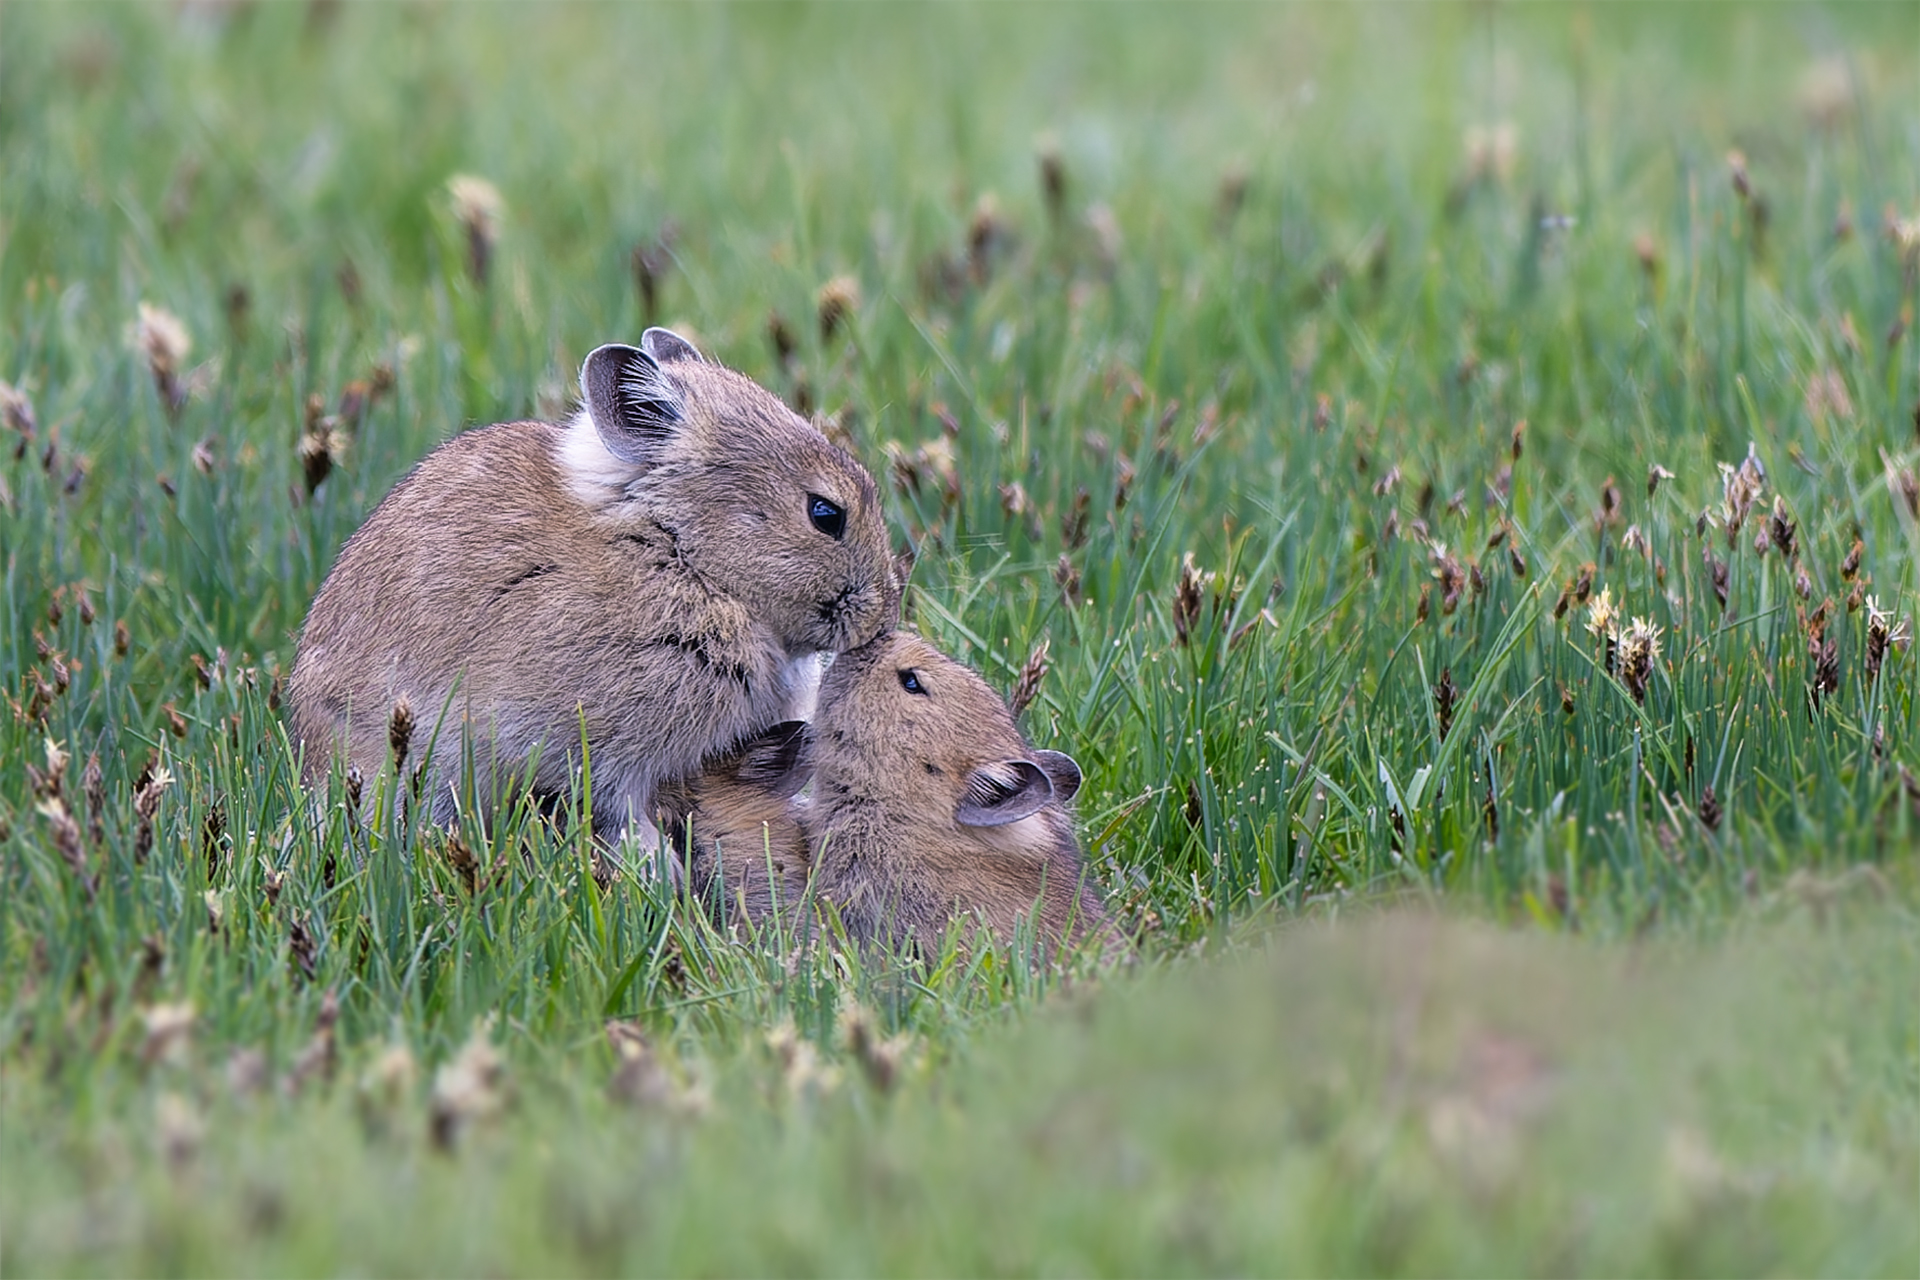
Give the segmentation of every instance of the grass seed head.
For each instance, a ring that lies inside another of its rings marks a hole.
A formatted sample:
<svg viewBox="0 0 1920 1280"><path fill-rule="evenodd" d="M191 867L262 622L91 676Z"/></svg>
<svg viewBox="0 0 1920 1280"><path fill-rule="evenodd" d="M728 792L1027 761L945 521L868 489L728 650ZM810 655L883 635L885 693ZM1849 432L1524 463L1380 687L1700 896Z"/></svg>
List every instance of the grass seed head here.
<svg viewBox="0 0 1920 1280"><path fill-rule="evenodd" d="M1090 491L1084 485L1077 486L1073 500L1067 512L1063 514L1061 523L1063 542L1068 550L1077 550L1086 543L1090 524L1092 500Z"/></svg>
<svg viewBox="0 0 1920 1280"><path fill-rule="evenodd" d="M1661 651L1660 639L1661 629L1643 618L1635 617L1619 634L1617 659L1620 679L1636 702L1644 703L1654 664Z"/></svg>
<svg viewBox="0 0 1920 1280"><path fill-rule="evenodd" d="M130 331L130 343L145 359L163 403L170 414L177 415L186 398L186 388L179 376L192 346L192 340L183 322L171 312L143 301L138 304L135 322Z"/></svg>
<svg viewBox="0 0 1920 1280"><path fill-rule="evenodd" d="M665 1108L674 1103L679 1092L671 1076L659 1059L641 1028L632 1022L607 1021L605 1031L616 1058L616 1068L608 1082L607 1094L614 1101L637 1109L656 1110Z"/></svg>
<svg viewBox="0 0 1920 1280"><path fill-rule="evenodd" d="M778 363L784 367L790 365L797 353L798 341L788 321L777 310L769 313L766 327L767 337Z"/></svg>
<svg viewBox="0 0 1920 1280"><path fill-rule="evenodd" d="M1444 667L1432 689L1439 739L1444 742L1451 729L1460 693L1451 676L1451 667Z"/></svg>
<svg viewBox="0 0 1920 1280"><path fill-rule="evenodd" d="M164 1161L177 1172L190 1165L198 1153L206 1135L206 1122L193 1105L178 1093L169 1091L160 1095L156 1103L155 1116L156 1141Z"/></svg>
<svg viewBox="0 0 1920 1280"><path fill-rule="evenodd" d="M493 1021L490 1016L477 1022L465 1046L436 1073L429 1102L429 1137L438 1150L452 1151L472 1125L498 1114L505 1104L506 1067L490 1038Z"/></svg>
<svg viewBox="0 0 1920 1280"><path fill-rule="evenodd" d="M1065 602L1070 607L1077 607L1084 599L1080 569L1075 566L1069 554L1063 552L1056 563L1053 576Z"/></svg>
<svg viewBox="0 0 1920 1280"><path fill-rule="evenodd" d="M1223 231L1234 221L1244 205L1249 186L1249 175L1245 167L1237 164L1228 167L1221 176L1216 195L1216 212Z"/></svg>
<svg viewBox="0 0 1920 1280"><path fill-rule="evenodd" d="M1658 464L1654 464L1649 469L1647 481L1647 494L1650 499L1655 495L1660 484L1664 481L1674 479L1676 474Z"/></svg>
<svg viewBox="0 0 1920 1280"><path fill-rule="evenodd" d="M141 1009L139 1015L145 1030L139 1057L149 1067L161 1061L176 1061L185 1054L197 1016L195 1008L190 1002L154 1004Z"/></svg>
<svg viewBox="0 0 1920 1280"><path fill-rule="evenodd" d="M1702 552L1703 560L1708 570L1711 587L1723 614L1728 604L1730 581L1728 565L1713 555L1710 547L1703 543Z"/></svg>
<svg viewBox="0 0 1920 1280"><path fill-rule="evenodd" d="M1840 574L1843 580L1851 583L1858 575L1864 550L1864 541L1856 536L1840 567Z"/></svg>
<svg viewBox="0 0 1920 1280"><path fill-rule="evenodd" d="M1604 528L1616 525L1622 520L1622 496L1615 477L1609 475L1603 483L1600 496L1600 506L1595 517L1596 528Z"/></svg>
<svg viewBox="0 0 1920 1280"><path fill-rule="evenodd" d="M1661 256L1658 243L1652 234L1644 231L1636 235L1633 246L1636 259L1643 274L1650 281L1657 281L1661 268Z"/></svg>
<svg viewBox="0 0 1920 1280"><path fill-rule="evenodd" d="M975 205L967 233L967 253L969 269L975 284L984 284L991 273L993 259L997 252L1011 240L1011 232L1000 211L997 197L989 192L980 196Z"/></svg>
<svg viewBox="0 0 1920 1280"><path fill-rule="evenodd" d="M1173 613L1173 620L1176 643L1182 647L1188 647L1200 615L1202 594L1212 575L1199 571L1192 552L1187 552L1183 557L1180 575L1176 585Z"/></svg>
<svg viewBox="0 0 1920 1280"><path fill-rule="evenodd" d="M344 437L336 430L324 426L304 433L297 447L306 494L311 497L320 485L327 479L344 447Z"/></svg>
<svg viewBox="0 0 1920 1280"><path fill-rule="evenodd" d="M98 753L91 752L82 774L82 788L87 814L89 839L96 847L104 841L105 786L104 775Z"/></svg>
<svg viewBox="0 0 1920 1280"><path fill-rule="evenodd" d="M1741 150L1735 148L1727 153L1726 160L1733 189L1742 201L1748 200L1752 194L1752 186L1747 164L1747 159Z"/></svg>
<svg viewBox="0 0 1920 1280"><path fill-rule="evenodd" d="M1468 578L1465 570L1458 559L1450 553L1443 543L1434 542L1429 544L1429 557L1432 565L1431 573L1440 588L1442 613L1449 616L1455 612L1461 595L1468 587Z"/></svg>
<svg viewBox="0 0 1920 1280"><path fill-rule="evenodd" d="M1891 474L1892 488L1902 502L1909 518L1920 519L1920 481L1912 468L1904 468Z"/></svg>
<svg viewBox="0 0 1920 1280"><path fill-rule="evenodd" d="M1739 532L1751 508L1761 495L1766 475L1751 444L1748 455L1738 467L1723 463L1718 465L1722 475L1723 495L1721 522L1725 531L1729 547L1733 546Z"/></svg>
<svg viewBox="0 0 1920 1280"><path fill-rule="evenodd" d="M864 1005L854 1002L843 1007L838 1015L837 1028L843 1045L871 1086L880 1093L891 1093L912 1047L912 1036L905 1034L882 1039L875 1016Z"/></svg>
<svg viewBox="0 0 1920 1280"><path fill-rule="evenodd" d="M90 902L97 888L98 878L91 872L82 841L81 832L64 799L57 795L52 795L36 802L36 811L47 821L51 838L56 852L82 886L85 895Z"/></svg>
<svg viewBox="0 0 1920 1280"><path fill-rule="evenodd" d="M1865 669L1868 682L1878 679L1889 649L1904 651L1911 641L1911 631L1909 621L1903 618L1896 620L1891 611L1880 608L1877 598L1870 595L1864 600L1867 611L1867 640L1865 652Z"/></svg>
<svg viewBox="0 0 1920 1280"><path fill-rule="evenodd" d="M484 286L487 282L501 218L504 211L504 202L497 187L486 179L466 174L456 174L449 179L446 187L454 215L466 236L468 273L475 284Z"/></svg>
<svg viewBox="0 0 1920 1280"><path fill-rule="evenodd" d="M31 399L25 391L11 383L0 379L0 421L18 436L15 455L16 460L24 456L26 449L37 433L37 418Z"/></svg>
<svg viewBox="0 0 1920 1280"><path fill-rule="evenodd" d="M1812 704L1817 707L1821 700L1838 692L1840 683L1840 670L1837 641L1816 639L1809 642L1809 656L1811 664L1809 691Z"/></svg>
<svg viewBox="0 0 1920 1280"><path fill-rule="evenodd" d="M301 978L310 981L317 975L318 943L303 914L293 914L288 921L288 963ZM270 902L278 897L277 884L269 893Z"/></svg>
<svg viewBox="0 0 1920 1280"><path fill-rule="evenodd" d="M1722 823L1723 809L1712 785L1708 784L1704 787L1698 810L1698 816L1703 825L1710 831L1717 831Z"/></svg>
<svg viewBox="0 0 1920 1280"><path fill-rule="evenodd" d="M857 313L862 298L858 280L850 275L840 275L831 279L821 287L816 296L817 320L821 340L826 343L838 335L843 325Z"/></svg>
<svg viewBox="0 0 1920 1280"><path fill-rule="evenodd" d="M812 1042L799 1035L791 1019L786 1018L766 1033L766 1042L780 1070L784 1091L789 1098L798 1100L816 1098L831 1092L839 1084L839 1071L821 1063L817 1049Z"/></svg>
<svg viewBox="0 0 1920 1280"><path fill-rule="evenodd" d="M1774 498L1767 530L1771 544L1779 549L1785 558L1792 560L1797 554L1796 537L1798 524L1790 518L1783 500L1777 493Z"/></svg>
<svg viewBox="0 0 1920 1280"><path fill-rule="evenodd" d="M1065 208L1067 180L1065 164L1057 142L1050 138L1044 138L1035 150L1042 195L1049 217L1057 223L1062 218Z"/></svg>
<svg viewBox="0 0 1920 1280"><path fill-rule="evenodd" d="M410 700L403 692L393 704L389 719L389 741L396 778L403 773L410 748L415 724L415 719Z"/></svg>
<svg viewBox="0 0 1920 1280"><path fill-rule="evenodd" d="M1008 699L1010 711L1017 719L1037 697L1043 680L1049 669L1049 656L1050 642L1047 637L1043 637L1032 649L1018 676Z"/></svg>

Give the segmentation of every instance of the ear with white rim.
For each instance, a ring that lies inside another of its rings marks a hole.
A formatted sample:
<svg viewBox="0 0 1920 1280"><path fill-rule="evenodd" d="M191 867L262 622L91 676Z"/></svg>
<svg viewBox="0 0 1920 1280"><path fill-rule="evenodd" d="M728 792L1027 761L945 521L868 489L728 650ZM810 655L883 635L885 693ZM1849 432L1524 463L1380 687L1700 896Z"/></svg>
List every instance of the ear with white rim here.
<svg viewBox="0 0 1920 1280"><path fill-rule="evenodd" d="M956 809L955 820L963 826L982 827L1002 826L1032 815L1046 806L1054 797L1053 785L1047 773L1033 761L1016 759L995 762L973 770L967 777L967 790Z"/></svg>
<svg viewBox="0 0 1920 1280"><path fill-rule="evenodd" d="M641 349L621 344L606 344L588 355L581 374L582 392L603 445L617 458L627 463L651 464L685 414L681 392L663 375L656 359Z"/></svg>
<svg viewBox="0 0 1920 1280"><path fill-rule="evenodd" d="M705 363L704 358L692 344L677 334L664 328L652 327L644 332L641 341L641 349L656 362L663 365L683 360L690 360L696 363Z"/></svg>

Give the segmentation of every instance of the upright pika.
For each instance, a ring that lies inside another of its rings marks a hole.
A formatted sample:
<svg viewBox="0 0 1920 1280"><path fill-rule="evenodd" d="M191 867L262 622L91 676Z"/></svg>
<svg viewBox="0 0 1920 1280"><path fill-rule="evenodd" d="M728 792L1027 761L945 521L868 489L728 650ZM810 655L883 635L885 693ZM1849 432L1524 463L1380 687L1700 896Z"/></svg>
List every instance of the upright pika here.
<svg viewBox="0 0 1920 1280"><path fill-rule="evenodd" d="M796 725L780 728L678 791L668 825L691 818L692 846L683 846L697 889L720 894L729 910L764 919L775 899L797 903L810 881L816 899L834 904L853 938L901 947L938 940L955 914L973 913L1002 940L1013 938L1020 917L1033 917L1036 934L1050 946L1091 936L1117 940L1100 898L1086 879L1069 807L1082 773L1070 755L1032 748L1018 731L1008 707L975 672L911 633L894 630L837 657L824 678L816 718L807 728L804 751L794 749ZM811 797L786 801L808 777Z"/></svg>
<svg viewBox="0 0 1920 1280"><path fill-rule="evenodd" d="M812 708L821 657L869 640L893 618L899 593L878 496L869 473L752 380L707 361L677 334L649 328L638 347L603 345L584 361L581 410L565 425L521 421L465 431L433 451L399 482L341 551L305 620L288 695L309 778L321 775L336 748L370 777L388 752L388 709L405 697L422 731L439 735L431 764L432 815L444 822L470 804L485 814L500 787L537 758L535 792L554 797L568 788L584 742L591 760L593 825L608 838L650 815L657 785L695 773L708 757ZM472 750L475 794L466 794L464 758Z"/></svg>

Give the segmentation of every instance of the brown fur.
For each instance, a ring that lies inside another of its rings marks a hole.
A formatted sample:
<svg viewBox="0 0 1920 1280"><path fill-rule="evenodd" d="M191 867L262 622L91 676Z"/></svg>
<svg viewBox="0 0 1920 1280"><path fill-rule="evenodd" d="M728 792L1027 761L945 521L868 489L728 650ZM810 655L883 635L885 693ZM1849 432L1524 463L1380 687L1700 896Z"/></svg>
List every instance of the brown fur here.
<svg viewBox="0 0 1920 1280"><path fill-rule="evenodd" d="M699 776L661 787L658 820L672 847L683 882L700 902L719 906L723 919L765 923L804 897L812 861L796 794L808 779L807 725L788 721L712 764Z"/></svg>
<svg viewBox="0 0 1920 1280"><path fill-rule="evenodd" d="M591 756L594 825L606 835L650 814L657 784L695 773L706 758L808 708L816 656L866 640L890 618L898 597L879 500L868 472L749 379L704 361L676 336L651 329L639 350L603 347L582 372L589 407L568 427L524 421L469 430L436 449L400 482L343 548L305 621L289 694L309 776L320 775L337 747L370 778L388 755L387 716L397 697L408 697L417 720L415 759L438 729L429 782L440 821L470 805L487 813L497 789L538 757L534 789L556 795L573 784L583 737ZM809 523L808 494L823 494L845 509L844 536L837 541ZM620 381L619 412L608 412L607 352L647 382ZM476 795L464 792L463 746L473 750ZM598 448L599 472L568 450Z"/></svg>
<svg viewBox="0 0 1920 1280"><path fill-rule="evenodd" d="M1070 808L1079 768L1061 753L1036 751L1022 738L1005 703L977 674L908 632L892 632L838 657L824 678L817 717L808 731L812 797L781 804L764 778L743 777L731 762L705 776L685 794L683 814L691 817L696 875L721 875L729 905L762 919L770 898L765 867L769 845L782 871L775 879L782 899L797 901L809 882L817 901L832 903L855 940L897 946L935 946L955 915L971 914L1002 940L1012 940L1021 919L1034 916L1035 934L1049 948L1090 936L1120 942L1096 891L1086 881ZM924 693L911 693L901 683L910 670ZM1005 802L1000 812L981 800L982 791ZM982 787L996 777L1008 786Z"/></svg>

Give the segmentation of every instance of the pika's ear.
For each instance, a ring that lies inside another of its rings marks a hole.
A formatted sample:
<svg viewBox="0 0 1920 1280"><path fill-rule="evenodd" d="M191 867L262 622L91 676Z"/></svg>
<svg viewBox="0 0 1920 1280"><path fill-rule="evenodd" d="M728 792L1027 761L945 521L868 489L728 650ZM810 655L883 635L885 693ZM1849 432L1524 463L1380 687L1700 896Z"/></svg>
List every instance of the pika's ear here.
<svg viewBox="0 0 1920 1280"><path fill-rule="evenodd" d="M1082 783L1082 772L1076 761L1065 753L1049 750L1038 750L1033 753L1034 762L1047 774L1052 786L1054 798L1063 804L1069 803L1077 793Z"/></svg>
<svg viewBox="0 0 1920 1280"><path fill-rule="evenodd" d="M658 362L643 350L620 344L606 344L589 354L581 372L582 391L601 441L614 456L628 463L650 464L656 460L660 448L683 417L684 407L680 393L661 372Z"/></svg>
<svg viewBox="0 0 1920 1280"><path fill-rule="evenodd" d="M1038 812L1053 798L1053 786L1047 774L1037 764L1027 760L1004 760L971 771L967 779L967 790L956 809L955 820L963 826L989 827L1009 824Z"/></svg>
<svg viewBox="0 0 1920 1280"><path fill-rule="evenodd" d="M641 349L659 364L667 364L683 360L691 360L697 363L704 363L704 358L692 344L677 334L664 328L651 327L642 334Z"/></svg>
<svg viewBox="0 0 1920 1280"><path fill-rule="evenodd" d="M790 798L802 789L811 773L808 727L805 721L790 721L780 723L743 745L732 758L730 766L733 777L742 783L782 798Z"/></svg>

